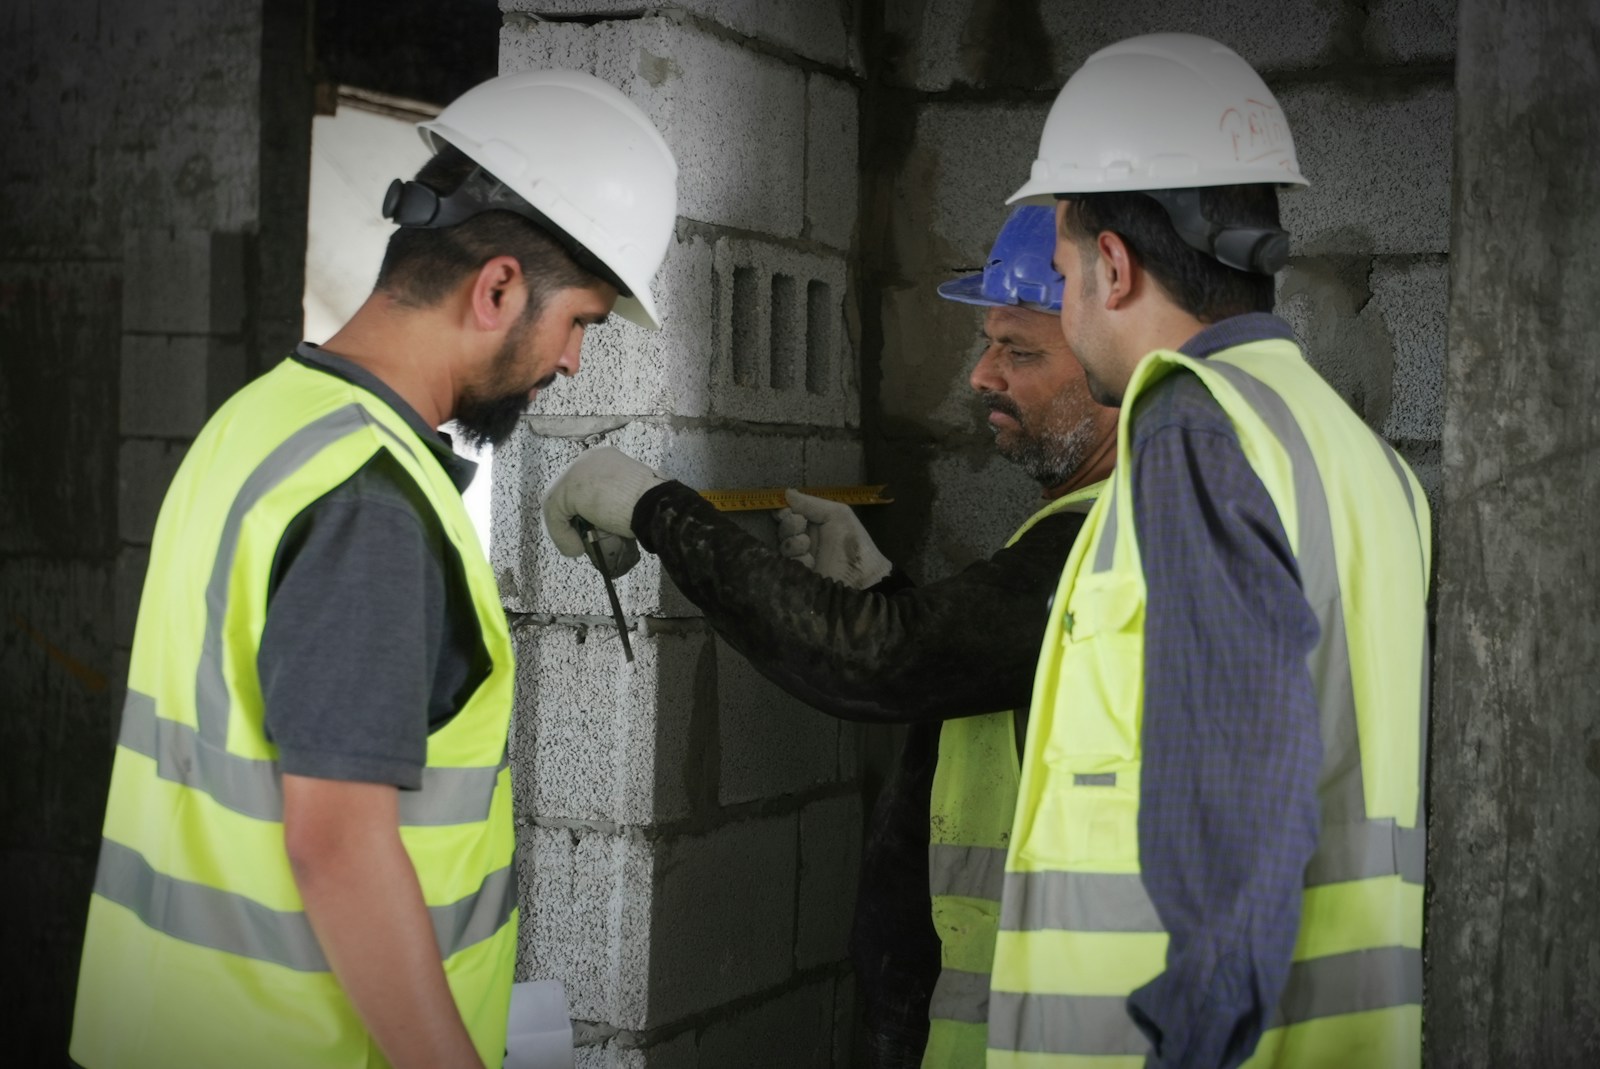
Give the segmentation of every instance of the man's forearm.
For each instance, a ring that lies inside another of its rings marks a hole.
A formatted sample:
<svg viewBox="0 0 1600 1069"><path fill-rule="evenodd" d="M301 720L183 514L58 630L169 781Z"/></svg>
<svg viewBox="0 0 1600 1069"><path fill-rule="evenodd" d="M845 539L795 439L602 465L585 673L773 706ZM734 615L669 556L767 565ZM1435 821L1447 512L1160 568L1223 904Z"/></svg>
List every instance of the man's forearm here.
<svg viewBox="0 0 1600 1069"><path fill-rule="evenodd" d="M315 933L336 977L385 1056L399 1069L411 1066L483 1067L453 1000L444 974L438 944L412 863L399 837L397 789L391 786L284 776L286 842L295 880Z"/></svg>

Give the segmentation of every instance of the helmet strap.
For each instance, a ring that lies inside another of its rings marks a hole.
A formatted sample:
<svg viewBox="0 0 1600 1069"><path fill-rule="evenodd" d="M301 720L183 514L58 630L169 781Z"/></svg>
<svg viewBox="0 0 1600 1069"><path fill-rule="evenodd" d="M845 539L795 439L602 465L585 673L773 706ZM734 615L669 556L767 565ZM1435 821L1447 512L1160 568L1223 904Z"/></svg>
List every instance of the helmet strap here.
<svg viewBox="0 0 1600 1069"><path fill-rule="evenodd" d="M508 211L528 219L555 240L580 267L611 285L624 297L632 297L631 291L614 272L588 250L521 197L479 166L452 193L442 196L432 188L416 181L393 180L384 197L381 214L403 228L440 229L456 225L484 212L496 210Z"/></svg>
<svg viewBox="0 0 1600 1069"><path fill-rule="evenodd" d="M1281 229L1271 228L1229 226L1209 220L1202 211L1199 188L1141 190L1162 206L1177 233L1190 246L1237 270L1266 275L1274 274L1286 265L1289 255L1289 235Z"/></svg>

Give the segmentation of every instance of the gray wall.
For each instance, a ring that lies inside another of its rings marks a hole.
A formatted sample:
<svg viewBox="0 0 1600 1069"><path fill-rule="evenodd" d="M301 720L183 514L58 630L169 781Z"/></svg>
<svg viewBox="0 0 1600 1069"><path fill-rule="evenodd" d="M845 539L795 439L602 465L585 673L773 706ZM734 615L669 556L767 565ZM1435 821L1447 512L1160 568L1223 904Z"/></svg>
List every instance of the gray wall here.
<svg viewBox="0 0 1600 1069"><path fill-rule="evenodd" d="M1600 519L1600 408L1600 301L1600 7L1555 2L1509 5L1463 0L1457 89L1456 188L1442 514L1439 519L1438 610L1428 925L1428 1062L1441 1067L1600 1065L1600 670L1600 560L1592 548Z"/></svg>
<svg viewBox="0 0 1600 1069"><path fill-rule="evenodd" d="M157 506L186 444L214 405L298 334L304 235L304 174L310 103L303 11L246 0L144 2L104 9L39 0L16 0L0 13L0 80L7 102L0 119L0 205L0 654L0 859L0 915L5 916L3 989L9 1057L30 1065L62 1062L136 603Z"/></svg>

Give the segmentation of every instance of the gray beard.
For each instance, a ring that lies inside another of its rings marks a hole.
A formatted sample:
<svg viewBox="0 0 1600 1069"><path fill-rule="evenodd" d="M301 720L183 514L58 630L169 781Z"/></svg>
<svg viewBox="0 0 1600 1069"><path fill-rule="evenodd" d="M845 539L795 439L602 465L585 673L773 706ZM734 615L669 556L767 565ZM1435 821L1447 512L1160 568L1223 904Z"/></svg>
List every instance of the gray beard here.
<svg viewBox="0 0 1600 1069"><path fill-rule="evenodd" d="M1086 417L1065 434L1023 435L1006 445L997 446L1001 455L1019 466L1026 474L1046 488L1057 486L1071 479L1087 459L1093 433L1093 420Z"/></svg>

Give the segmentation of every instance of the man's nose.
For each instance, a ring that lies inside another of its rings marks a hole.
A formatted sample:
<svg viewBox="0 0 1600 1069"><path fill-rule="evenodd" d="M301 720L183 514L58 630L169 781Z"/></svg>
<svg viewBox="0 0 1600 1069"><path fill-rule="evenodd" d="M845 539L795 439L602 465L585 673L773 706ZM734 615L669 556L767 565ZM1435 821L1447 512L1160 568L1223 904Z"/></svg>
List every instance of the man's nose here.
<svg viewBox="0 0 1600 1069"><path fill-rule="evenodd" d="M975 392L1004 392L1006 383L999 371L996 355L997 346L989 346L983 352L969 377L969 384Z"/></svg>

